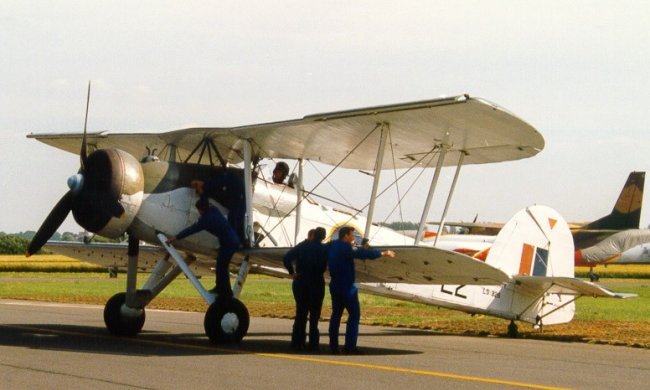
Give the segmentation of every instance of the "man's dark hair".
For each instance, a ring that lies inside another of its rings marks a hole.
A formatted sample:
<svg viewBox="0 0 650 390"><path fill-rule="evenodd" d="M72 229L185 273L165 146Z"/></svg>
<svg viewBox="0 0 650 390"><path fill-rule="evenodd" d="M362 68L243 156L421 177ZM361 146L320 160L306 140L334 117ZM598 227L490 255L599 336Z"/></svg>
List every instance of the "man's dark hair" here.
<svg viewBox="0 0 650 390"><path fill-rule="evenodd" d="M308 232L308 234L307 239L310 240L314 238L315 229L310 229Z"/></svg>
<svg viewBox="0 0 650 390"><path fill-rule="evenodd" d="M274 169L274 171L278 170L284 173L285 177L289 172L289 168L288 164L282 161L281 161L277 163Z"/></svg>
<svg viewBox="0 0 650 390"><path fill-rule="evenodd" d="M322 227L317 227L314 232L314 240L318 242L320 242L325 239L326 235L326 230Z"/></svg>
<svg viewBox="0 0 650 390"><path fill-rule="evenodd" d="M349 226L343 226L339 231L338 237L341 239L347 235L352 231L355 229Z"/></svg>
<svg viewBox="0 0 650 390"><path fill-rule="evenodd" d="M200 211L204 211L208 210L210 206L209 202L207 198L202 197L196 202L195 207Z"/></svg>

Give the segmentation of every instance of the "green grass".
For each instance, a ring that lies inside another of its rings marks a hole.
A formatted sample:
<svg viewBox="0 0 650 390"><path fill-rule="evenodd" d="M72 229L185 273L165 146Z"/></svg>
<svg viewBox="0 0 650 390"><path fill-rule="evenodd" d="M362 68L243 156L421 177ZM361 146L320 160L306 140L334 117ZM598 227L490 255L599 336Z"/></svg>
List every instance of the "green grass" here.
<svg viewBox="0 0 650 390"><path fill-rule="evenodd" d="M86 297L107 299L114 294L123 291L125 287L125 278L122 273L119 278L109 278L107 273L46 273L32 272L28 273L0 272L0 298L47 299L68 299L76 301ZM619 292L634 293L640 297L631 299L596 299L585 297L578 300L576 319L587 320L650 321L650 282L643 280L613 280L604 285ZM445 316L449 319L461 319L470 317L465 313L443 309L415 303L401 301L362 293L360 297L361 305L365 308L375 308L386 312L382 318L387 322L402 321L407 324L421 321L421 316L405 317L399 313L408 312L450 312ZM258 275L250 275L244 288L241 299L250 304L268 304L293 306L294 302L290 282ZM161 293L160 298L180 298L200 300L196 291L189 281L181 277L175 281ZM212 286L212 278L205 278L201 280L208 289ZM138 284L142 286L148 274L140 274ZM326 294L324 306L330 306L329 296ZM389 311L394 309L394 315Z"/></svg>
<svg viewBox="0 0 650 390"><path fill-rule="evenodd" d="M584 297L579 299L576 304L577 307L575 319L582 320L609 320L632 321L650 321L650 281L643 279L633 279L617 280L613 279L601 283L604 287L620 293L634 293L639 297L628 299L592 298Z"/></svg>

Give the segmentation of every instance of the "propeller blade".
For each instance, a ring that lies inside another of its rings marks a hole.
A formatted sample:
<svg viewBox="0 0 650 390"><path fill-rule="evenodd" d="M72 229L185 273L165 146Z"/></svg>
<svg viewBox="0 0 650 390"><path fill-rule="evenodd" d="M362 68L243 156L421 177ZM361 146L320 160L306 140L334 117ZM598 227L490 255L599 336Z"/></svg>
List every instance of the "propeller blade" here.
<svg viewBox="0 0 650 390"><path fill-rule="evenodd" d="M40 250L41 248L56 231L63 222L71 210L76 196L72 191L68 191L58 202L47 217L37 232L30 243L27 250L26 255L28 257Z"/></svg>
<svg viewBox="0 0 650 390"><path fill-rule="evenodd" d="M85 169L87 159L87 144L86 139L87 127L87 123L89 108L89 102L91 86L91 80L88 84L87 101L84 124L84 129L81 148L80 155L80 159L81 169L82 173Z"/></svg>

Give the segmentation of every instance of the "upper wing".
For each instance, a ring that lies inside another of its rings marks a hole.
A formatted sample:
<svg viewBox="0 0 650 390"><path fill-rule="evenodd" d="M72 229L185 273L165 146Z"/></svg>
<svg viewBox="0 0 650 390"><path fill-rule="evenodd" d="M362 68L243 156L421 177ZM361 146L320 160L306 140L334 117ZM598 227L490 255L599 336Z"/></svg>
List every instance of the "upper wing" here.
<svg viewBox="0 0 650 390"><path fill-rule="evenodd" d="M225 160L235 164L242 160L242 139L251 140L255 156L263 158L307 159L354 169L373 169L379 144L382 125L389 130L390 153L385 153L383 167L388 168L408 168L421 159L421 166L435 166L435 158L422 158L443 143L449 146L444 165L456 165L461 152L465 154L464 164L477 164L522 159L533 156L544 148L544 139L532 126L497 106L482 99L460 96L456 97L305 116L301 119L231 128L192 128L160 133L125 134L121 133L89 133L87 137L89 146L97 148L119 148L139 158L154 150L171 160L198 162L199 152L188 158L203 139L209 138ZM82 134L31 134L28 136L53 146L77 154L81 143Z"/></svg>

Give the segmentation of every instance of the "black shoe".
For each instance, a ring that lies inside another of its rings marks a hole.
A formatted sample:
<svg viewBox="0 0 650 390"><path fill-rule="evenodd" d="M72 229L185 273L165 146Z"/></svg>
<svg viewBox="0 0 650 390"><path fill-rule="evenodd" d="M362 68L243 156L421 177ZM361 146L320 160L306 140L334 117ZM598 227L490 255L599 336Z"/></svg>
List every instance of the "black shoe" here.
<svg viewBox="0 0 650 390"><path fill-rule="evenodd" d="M330 353L334 355L338 355L339 354L339 350L338 346L330 346Z"/></svg>
<svg viewBox="0 0 650 390"><path fill-rule="evenodd" d="M300 343L292 342L291 345L291 349L297 352L300 352L306 349L306 347L304 343Z"/></svg>
<svg viewBox="0 0 650 390"><path fill-rule="evenodd" d="M352 355L364 355L364 352L360 349L358 347L354 347L352 348L344 348L343 350L345 354Z"/></svg>
<svg viewBox="0 0 650 390"><path fill-rule="evenodd" d="M312 353L320 353L320 346L318 345L309 345L308 347L308 351Z"/></svg>

